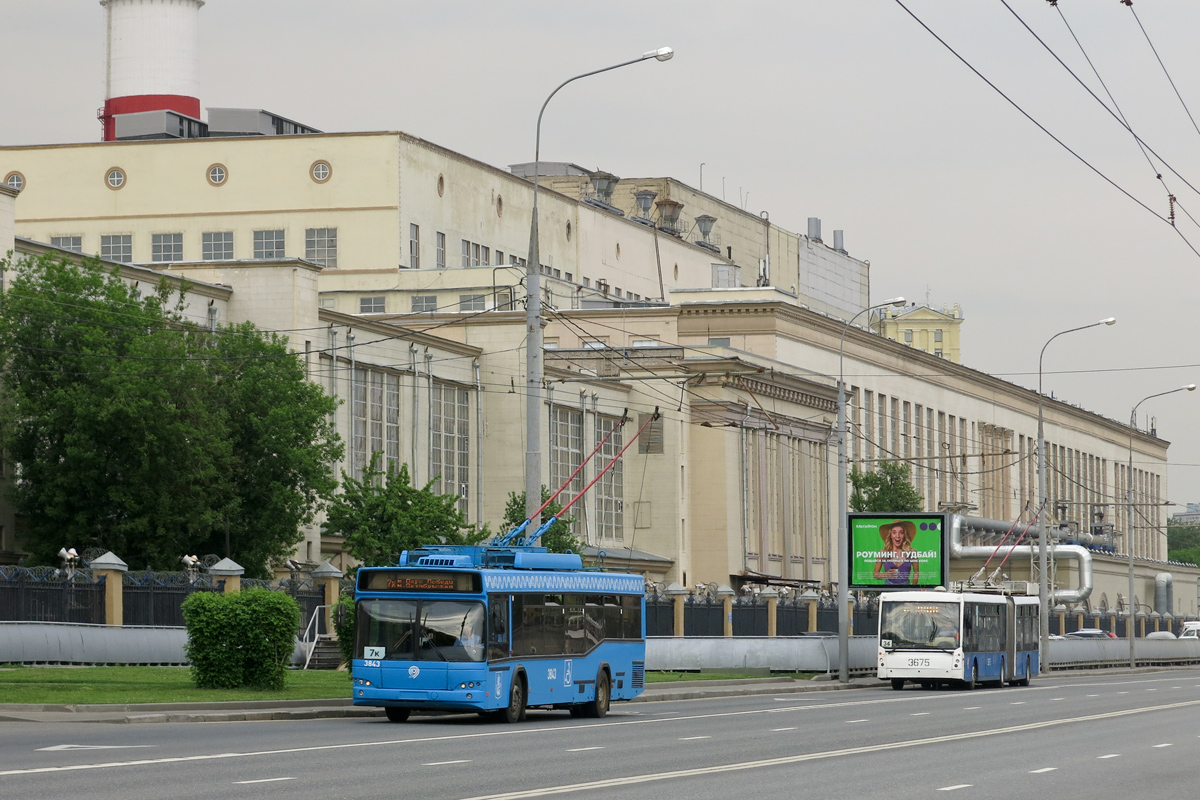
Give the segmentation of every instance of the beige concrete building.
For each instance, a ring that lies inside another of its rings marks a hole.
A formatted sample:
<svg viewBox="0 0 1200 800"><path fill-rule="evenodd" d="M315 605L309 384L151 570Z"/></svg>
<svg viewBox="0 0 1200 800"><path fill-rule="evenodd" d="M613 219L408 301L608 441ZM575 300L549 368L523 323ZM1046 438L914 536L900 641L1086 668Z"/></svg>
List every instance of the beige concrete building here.
<svg viewBox="0 0 1200 800"><path fill-rule="evenodd" d="M836 520L835 404L840 344L845 333L843 374L851 388L849 457L867 469L882 459L907 461L928 510L949 506L994 519L1028 518L1035 505L1037 393L843 321L869 303L865 266L808 236L772 243L770 286L756 286L753 217L743 214L719 253L659 219L653 226L549 190L539 201L547 286L544 483L556 488L629 410L630 420L568 488L566 498L581 489L658 408L662 416L572 510L578 535L619 563L666 582L830 582ZM334 466L356 475L373 452L411 465L416 482L458 495L472 522L499 522L507 495L523 488L525 327L520 261L527 247L531 188L526 180L403 134L373 133L0 148L0 173L19 172L24 180L13 228L26 250L57 246L196 280L218 294L221 321L247 319L285 334L310 365L310 375L341 400L337 425L347 445L347 461ZM1163 511L1168 443L1153 433L1133 432L1136 472L1126 475L1129 427L1057 400L1045 399L1052 514L1064 525L1089 530L1098 511L1121 524L1125 486L1131 480L1148 523L1133 532L1140 598L1152 597L1155 573L1174 572L1180 610L1195 612L1195 571L1164 564ZM836 290L808 291L802 275L807 249L849 272ZM304 561L338 555L341 543L313 527L297 555ZM1117 557L1096 590L1096 597L1124 595ZM780 262L796 257L796 288L782 286ZM679 203L683 185L669 181L658 195ZM1010 567L1014 578L1033 577L1028 562ZM697 212L713 201L687 196ZM955 563L956 574L973 572L975 564Z"/></svg>
<svg viewBox="0 0 1200 800"><path fill-rule="evenodd" d="M956 363L962 363L960 338L963 315L957 303L951 307L935 308L930 305L913 305L901 309L887 308L871 314L871 328L884 337Z"/></svg>
<svg viewBox="0 0 1200 800"><path fill-rule="evenodd" d="M796 296L801 304L827 315L848 319L867 306L870 286L869 262L850 256L844 246L843 230L834 230L831 243L822 240L821 219L809 217L807 235L794 233L771 221L767 212L751 213L673 178L621 178L603 171L590 171L571 163L556 162L541 165L541 183L594 207L608 209L719 254L737 267L737 279L712 286L773 286ZM512 173L532 179L533 163L510 165ZM694 289L702 284L688 284Z"/></svg>

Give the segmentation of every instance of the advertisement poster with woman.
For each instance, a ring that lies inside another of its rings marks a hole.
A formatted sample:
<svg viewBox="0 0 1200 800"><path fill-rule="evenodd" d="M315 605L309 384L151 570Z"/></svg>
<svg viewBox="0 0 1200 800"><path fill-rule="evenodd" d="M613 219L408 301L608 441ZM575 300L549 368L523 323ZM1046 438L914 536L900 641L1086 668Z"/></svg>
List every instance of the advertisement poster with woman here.
<svg viewBox="0 0 1200 800"><path fill-rule="evenodd" d="M936 587L945 583L946 551L946 515L916 515L909 513L894 515L872 513L868 514L851 514L848 521L851 573L849 582L852 589L878 589L885 588L906 589Z"/></svg>

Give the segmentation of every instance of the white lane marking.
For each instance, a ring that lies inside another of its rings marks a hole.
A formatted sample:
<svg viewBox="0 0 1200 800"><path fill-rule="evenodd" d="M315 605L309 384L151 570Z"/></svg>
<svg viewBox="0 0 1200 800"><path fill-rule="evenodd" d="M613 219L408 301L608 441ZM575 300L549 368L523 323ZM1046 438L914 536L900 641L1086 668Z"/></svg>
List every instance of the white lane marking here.
<svg viewBox="0 0 1200 800"><path fill-rule="evenodd" d="M853 724L867 722L870 720L866 719L855 719L853 720L847 720L845 724Z"/></svg>
<svg viewBox="0 0 1200 800"><path fill-rule="evenodd" d="M796 727L785 727L783 728L779 728L773 729L769 732L782 732L796 730Z"/></svg>
<svg viewBox="0 0 1200 800"><path fill-rule="evenodd" d="M1086 695L1086 697L1091 698L1098 697L1101 695L1095 694L1088 694L1090 695Z"/></svg>
<svg viewBox="0 0 1200 800"><path fill-rule="evenodd" d="M1183 687L1179 686L1173 686L1172 689L1180 689Z"/></svg>
<svg viewBox="0 0 1200 800"><path fill-rule="evenodd" d="M1106 755L1098 756L1097 759L1108 759L1120 757L1120 754L1108 754Z"/></svg>
<svg viewBox="0 0 1200 800"><path fill-rule="evenodd" d="M1164 744L1159 744L1152 746L1155 748L1163 748L1172 746L1172 743L1162 743Z"/></svg>
<svg viewBox="0 0 1200 800"><path fill-rule="evenodd" d="M1158 689L1156 688L1147 688L1146 691L1155 691Z"/></svg>
<svg viewBox="0 0 1200 800"><path fill-rule="evenodd" d="M708 739L713 737L706 735L701 736L681 737L677 740L682 741L688 741Z"/></svg>
<svg viewBox="0 0 1200 800"><path fill-rule="evenodd" d="M962 710L978 710L982 707L976 706L974 707L966 707Z"/></svg>
<svg viewBox="0 0 1200 800"><path fill-rule="evenodd" d="M1058 701L1065 699L1066 698L1059 697L1057 698L1051 698L1050 700L1051 702Z"/></svg>
<svg viewBox="0 0 1200 800"><path fill-rule="evenodd" d="M1118 691L1117 694L1121 695L1130 693L1127 691Z"/></svg>
<svg viewBox="0 0 1200 800"><path fill-rule="evenodd" d="M1030 771L1029 774L1036 774L1047 773L1058 769L1054 767L1047 767L1039 769Z"/></svg>
<svg viewBox="0 0 1200 800"><path fill-rule="evenodd" d="M581 752L606 749L604 746L594 746L588 747L574 748L565 750L565 752Z"/></svg>
<svg viewBox="0 0 1200 800"><path fill-rule="evenodd" d="M417 744L476 739L499 736L529 736L545 734L558 735L569 726L540 728L522 728L404 739L332 744L258 751L229 752L125 761L0 770L0 776L35 774L171 764L330 751L379 746L410 746ZM1200 706L1200 699L1154 706L1116 711L1080 717L1064 718L998 729L990 729L928 739L910 740L842 751L833 751L766 762L751 762L750 767L738 764L708 769L719 771L750 768L762 765L788 764L800 761L907 747L1058 726L1064 724L1094 721L1144 713ZM723 712L658 719L631 720L618 722L594 722L580 729L593 730L604 727L698 720L772 713L776 709L758 709L749 711ZM892 702L907 702L906 698L819 704L793 707L795 711ZM524 795L496 795L488 799L518 797ZM661 779L653 776L647 780ZM588 784L586 788L597 788Z"/></svg>
<svg viewBox="0 0 1200 800"><path fill-rule="evenodd" d="M448 760L450 761L431 762L423 763L422 766L437 766L459 764L466 763L470 763L470 760Z"/></svg>
<svg viewBox="0 0 1200 800"><path fill-rule="evenodd" d="M969 784L958 784L960 785L955 785L944 787L939 788L938 791L951 791L963 788L969 788L973 785Z"/></svg>
<svg viewBox="0 0 1200 800"><path fill-rule="evenodd" d="M260 779L256 780L234 781L234 785L251 784L285 781L298 779L295 777L280 777L278 778Z"/></svg>
<svg viewBox="0 0 1200 800"><path fill-rule="evenodd" d="M914 716L928 715L932 712L916 712L909 715Z"/></svg>
<svg viewBox="0 0 1200 800"><path fill-rule="evenodd" d="M1020 705L1025 704L1025 701L1019 701L1015 702L1011 702L1010 705Z"/></svg>
<svg viewBox="0 0 1200 800"><path fill-rule="evenodd" d="M155 747L155 745L82 745L65 744L40 748L36 751L42 752L65 751L92 750L115 749L150 748Z"/></svg>

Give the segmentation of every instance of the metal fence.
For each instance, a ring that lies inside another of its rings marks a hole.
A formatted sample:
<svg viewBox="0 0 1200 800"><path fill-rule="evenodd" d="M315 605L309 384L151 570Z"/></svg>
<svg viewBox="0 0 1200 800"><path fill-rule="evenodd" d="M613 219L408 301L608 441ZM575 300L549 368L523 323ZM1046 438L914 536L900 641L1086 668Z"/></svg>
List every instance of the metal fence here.
<svg viewBox="0 0 1200 800"><path fill-rule="evenodd" d="M147 570L125 573L123 583L123 625L183 627L185 624L181 606L188 596L197 591L217 591L220 587L219 583L215 585L209 576L188 572L155 572Z"/></svg>
<svg viewBox="0 0 1200 800"><path fill-rule="evenodd" d="M722 598L711 596L706 595L691 595L685 600L684 615L684 636L715 636L719 637L724 635L724 608Z"/></svg>
<svg viewBox="0 0 1200 800"><path fill-rule="evenodd" d="M0 620L7 621L62 622L92 624L105 624L105 580L95 581L89 569L58 569L47 567L0 567Z"/></svg>
<svg viewBox="0 0 1200 800"><path fill-rule="evenodd" d="M300 612L298 634L303 634L316 609L325 604L325 595L321 587L315 586L310 576L305 576L301 573L293 573L291 577L277 580L242 579L242 588L263 588L273 591L284 591L297 602ZM323 614L318 620L316 634L323 635L330 633Z"/></svg>

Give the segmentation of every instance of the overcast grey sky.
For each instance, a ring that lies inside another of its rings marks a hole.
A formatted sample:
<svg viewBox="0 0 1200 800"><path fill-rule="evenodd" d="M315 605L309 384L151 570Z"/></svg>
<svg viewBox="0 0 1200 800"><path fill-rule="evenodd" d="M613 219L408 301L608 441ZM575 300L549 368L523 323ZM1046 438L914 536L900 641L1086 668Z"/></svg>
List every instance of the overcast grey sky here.
<svg viewBox="0 0 1200 800"><path fill-rule="evenodd" d="M924 30L895 0L790 0L786 2L408 2L389 0L209 0L201 12L201 105L262 107L327 131L400 129L498 166L532 159L536 112L549 91L568 77L670 44L678 53L670 63L648 62L576 83L554 98L542 126L543 156L631 177L670 175L697 186L703 161L704 189L798 232L808 216L821 216L826 230L844 229L848 251L871 262L873 300L895 296L964 308L963 363L1035 388L1040 347L1056 332L1114 315L1119 323L1061 337L1046 352L1044 387L1066 401L1124 422L1140 398L1200 380L1192 314L1200 265L1200 228L1179 211L1177 230L1139 206L1040 131ZM1200 120L1200 4L1194 0L1155 0L1128 7L1114 0L1008 0L1009 4L1099 96L1104 93L1063 23L1064 15L1137 134L1183 176L1149 165L1130 136L1043 48L999 0L903 0L915 14L1034 118L1111 180L1164 218L1169 206L1156 170L1187 211L1200 220L1200 177L1200 136L1137 24L1139 18L1190 112ZM94 111L103 103L103 11L96 0L0 0L6 67L0 86L0 144L90 141L100 137ZM1159 435L1172 442L1169 500L1200 502L1200 391L1149 400L1138 413L1142 427L1155 415Z"/></svg>

